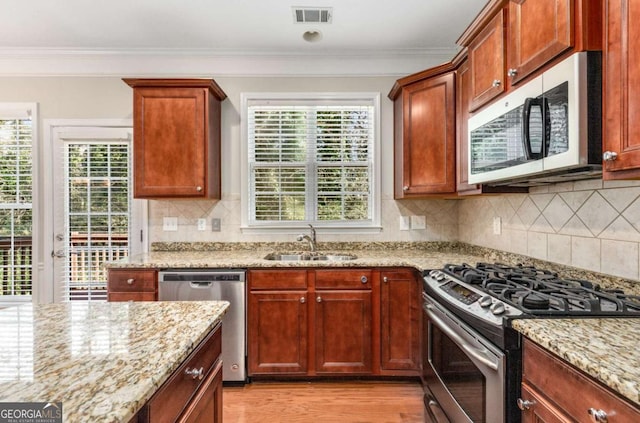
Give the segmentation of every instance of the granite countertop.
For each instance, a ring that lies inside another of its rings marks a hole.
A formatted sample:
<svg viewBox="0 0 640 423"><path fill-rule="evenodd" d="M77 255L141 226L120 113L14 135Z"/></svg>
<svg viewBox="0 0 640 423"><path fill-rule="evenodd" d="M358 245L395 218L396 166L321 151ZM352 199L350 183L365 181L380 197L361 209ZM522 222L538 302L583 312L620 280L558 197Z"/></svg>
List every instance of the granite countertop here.
<svg viewBox="0 0 640 423"><path fill-rule="evenodd" d="M640 331L640 319L624 319L604 318L600 319L522 319L513 321L511 326L533 341L614 390L640 407L640 351L639 347Z"/></svg>
<svg viewBox="0 0 640 423"><path fill-rule="evenodd" d="M202 302L137 302L103 303L74 302L61 304L21 305L0 310L0 332L3 338L0 344L0 402L62 402L63 421L67 423L92 421L97 422L129 421L191 352L220 321L230 304L224 301L206 301Z"/></svg>

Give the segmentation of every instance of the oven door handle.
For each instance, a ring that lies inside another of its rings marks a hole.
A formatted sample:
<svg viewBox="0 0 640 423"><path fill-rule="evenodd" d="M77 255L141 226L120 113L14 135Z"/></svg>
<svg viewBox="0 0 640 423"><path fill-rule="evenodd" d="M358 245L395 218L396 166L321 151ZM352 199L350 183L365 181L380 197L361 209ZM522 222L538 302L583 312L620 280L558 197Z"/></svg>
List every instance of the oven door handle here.
<svg viewBox="0 0 640 423"><path fill-rule="evenodd" d="M472 346L458 334L442 321L441 318L434 314L432 310L434 306L426 305L425 310L429 318L438 325L439 329L443 331L448 336L451 338L463 349L471 356L493 370L498 372L498 364L488 358L485 352Z"/></svg>

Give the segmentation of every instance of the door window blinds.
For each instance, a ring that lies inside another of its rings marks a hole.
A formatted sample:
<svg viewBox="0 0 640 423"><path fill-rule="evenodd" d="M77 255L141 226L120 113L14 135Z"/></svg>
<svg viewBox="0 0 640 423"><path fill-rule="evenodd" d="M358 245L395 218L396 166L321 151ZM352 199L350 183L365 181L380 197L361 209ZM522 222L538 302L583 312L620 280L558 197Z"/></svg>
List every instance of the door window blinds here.
<svg viewBox="0 0 640 423"><path fill-rule="evenodd" d="M254 226L292 222L359 224L372 222L375 109L371 101L329 101L255 100L248 103L249 203L249 224Z"/></svg>

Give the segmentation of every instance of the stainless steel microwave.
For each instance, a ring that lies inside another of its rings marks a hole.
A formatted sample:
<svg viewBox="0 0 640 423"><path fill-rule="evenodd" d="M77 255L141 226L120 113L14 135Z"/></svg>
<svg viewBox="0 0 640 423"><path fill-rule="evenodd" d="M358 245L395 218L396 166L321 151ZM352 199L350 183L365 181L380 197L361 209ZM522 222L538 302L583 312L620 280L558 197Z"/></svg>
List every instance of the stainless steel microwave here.
<svg viewBox="0 0 640 423"><path fill-rule="evenodd" d="M529 186L571 180L600 177L602 168L602 109L601 52L580 52L572 55L471 117L469 122L469 182L497 185Z"/></svg>

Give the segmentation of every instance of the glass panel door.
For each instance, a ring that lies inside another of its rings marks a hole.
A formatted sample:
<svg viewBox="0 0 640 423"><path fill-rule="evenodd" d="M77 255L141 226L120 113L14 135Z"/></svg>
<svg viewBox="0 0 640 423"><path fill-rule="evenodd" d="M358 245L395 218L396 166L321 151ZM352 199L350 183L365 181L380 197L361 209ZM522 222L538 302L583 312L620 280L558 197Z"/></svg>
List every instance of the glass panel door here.
<svg viewBox="0 0 640 423"><path fill-rule="evenodd" d="M81 130L60 130L57 135L57 151L62 163L56 187L56 210L54 218L55 234L54 267L57 280L56 301L76 300L106 300L106 271L103 267L104 262L117 260L139 251L143 250L142 213L141 201L133 201L131 185L131 131L127 129L86 128Z"/></svg>

